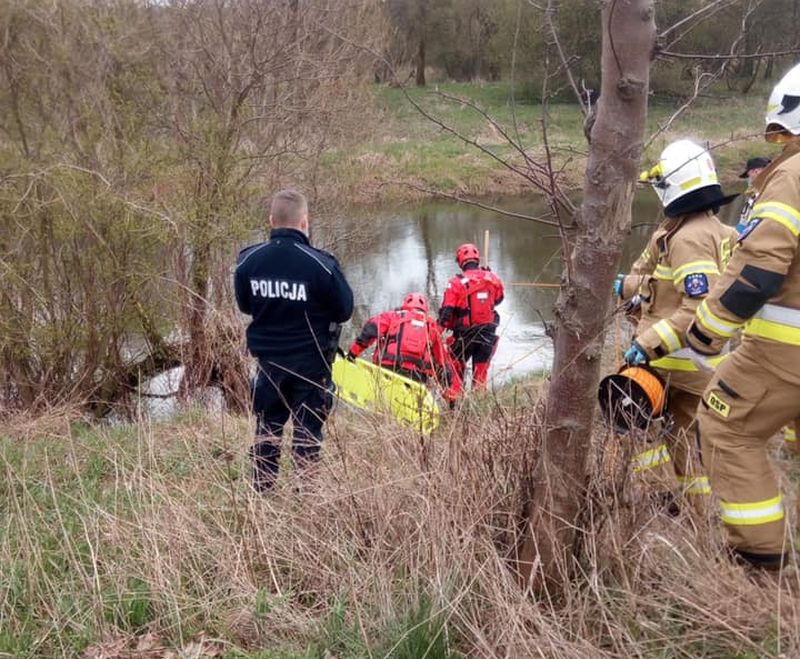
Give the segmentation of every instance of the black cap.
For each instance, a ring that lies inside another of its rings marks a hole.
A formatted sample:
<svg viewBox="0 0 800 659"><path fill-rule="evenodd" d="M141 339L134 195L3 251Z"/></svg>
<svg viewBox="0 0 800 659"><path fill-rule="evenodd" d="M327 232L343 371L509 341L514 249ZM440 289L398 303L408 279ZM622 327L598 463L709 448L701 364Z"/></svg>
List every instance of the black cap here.
<svg viewBox="0 0 800 659"><path fill-rule="evenodd" d="M697 213L709 210L716 214L721 206L728 204L736 198L738 194L724 196L721 187L717 184L700 188L680 197L666 206L663 213L668 217L676 217L693 213Z"/></svg>
<svg viewBox="0 0 800 659"><path fill-rule="evenodd" d="M747 178L750 170L755 169L763 168L770 164L771 159L766 157L752 157L747 160L746 164L745 169L739 176L739 178L743 179Z"/></svg>

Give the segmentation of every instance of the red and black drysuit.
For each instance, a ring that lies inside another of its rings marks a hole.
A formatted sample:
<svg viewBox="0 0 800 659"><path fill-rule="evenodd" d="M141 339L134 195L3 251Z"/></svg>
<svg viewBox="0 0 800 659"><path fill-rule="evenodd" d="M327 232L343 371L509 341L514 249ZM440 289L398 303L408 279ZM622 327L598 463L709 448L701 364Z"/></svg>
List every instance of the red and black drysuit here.
<svg viewBox="0 0 800 659"><path fill-rule="evenodd" d="M442 339L441 331L436 322L420 309L400 309L385 312L370 318L350 348L350 355L357 357L374 343L378 342L372 356L374 363L417 381L426 382L431 378L438 378L441 382L446 383L449 369L449 361L447 351Z"/></svg>
<svg viewBox="0 0 800 659"><path fill-rule="evenodd" d="M494 308L504 300L504 288L501 279L489 269L479 267L477 263L467 262L462 273L451 278L447 286L439 313L439 323L443 328L453 330L451 349L454 370L449 396L453 400L461 393L466 364L471 358L473 371L472 382L475 389L485 388L490 364L498 342L496 331L499 323L499 316Z"/></svg>

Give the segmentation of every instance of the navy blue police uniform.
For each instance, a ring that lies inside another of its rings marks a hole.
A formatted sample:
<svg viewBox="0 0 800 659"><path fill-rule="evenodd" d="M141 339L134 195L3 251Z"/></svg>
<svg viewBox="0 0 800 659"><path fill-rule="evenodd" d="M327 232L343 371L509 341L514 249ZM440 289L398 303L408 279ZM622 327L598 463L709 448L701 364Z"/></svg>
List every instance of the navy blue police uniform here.
<svg viewBox="0 0 800 659"><path fill-rule="evenodd" d="M291 416L294 428L293 451L299 468L318 459L323 438L322 427L332 405L331 365L337 349L341 323L348 321L353 311L353 294L334 255L311 246L305 234L297 229L280 228L272 230L269 241L248 247L240 252L234 277L235 295L240 311L253 317L246 332L248 349L259 361L259 372L254 384L253 407L257 420L256 441L251 450L254 468L254 487L260 491L268 490L276 481L280 456L280 438L285 424Z"/></svg>

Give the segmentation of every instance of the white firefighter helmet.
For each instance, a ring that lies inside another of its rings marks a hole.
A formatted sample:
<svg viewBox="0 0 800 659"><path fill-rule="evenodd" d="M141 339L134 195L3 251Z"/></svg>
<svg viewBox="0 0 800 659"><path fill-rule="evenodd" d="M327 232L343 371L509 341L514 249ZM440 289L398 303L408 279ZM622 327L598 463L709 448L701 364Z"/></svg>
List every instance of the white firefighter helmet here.
<svg viewBox="0 0 800 659"><path fill-rule="evenodd" d="M800 64L797 64L784 75L774 88L769 98L766 115L766 140L772 142L781 142L786 140L786 133L793 135L800 135Z"/></svg>
<svg viewBox="0 0 800 659"><path fill-rule="evenodd" d="M664 206L665 214L670 217L715 208L732 200L735 196L727 197L723 196L712 157L707 150L690 140L683 139L672 143L663 150L657 165L641 174L640 181L650 183Z"/></svg>

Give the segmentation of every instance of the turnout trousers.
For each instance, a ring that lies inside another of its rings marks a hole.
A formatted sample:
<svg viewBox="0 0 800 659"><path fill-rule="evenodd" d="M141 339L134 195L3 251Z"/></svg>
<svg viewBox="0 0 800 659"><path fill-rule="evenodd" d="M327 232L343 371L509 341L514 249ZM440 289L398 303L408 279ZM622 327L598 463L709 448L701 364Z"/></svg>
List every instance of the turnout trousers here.
<svg viewBox="0 0 800 659"><path fill-rule="evenodd" d="M633 464L634 472L638 474L651 489L664 492L673 491L677 479L678 490L699 510L704 509L706 499L711 492L708 477L703 473L694 428L695 415L701 396L670 386L668 393L669 426L663 441L657 442L648 449L637 454L634 458Z"/></svg>
<svg viewBox="0 0 800 659"><path fill-rule="evenodd" d="M704 393L698 412L698 430L701 442L701 456L715 494L719 499L721 517L726 529L729 546L735 554L753 564L765 567L780 567L787 548L784 505L778 481L769 461L767 443L781 428L793 422L800 411L800 385L787 382L753 353L752 346L745 343L734 351L718 368Z"/></svg>
<svg viewBox="0 0 800 659"><path fill-rule="evenodd" d="M261 361L253 392L253 408L257 423L255 444L251 447L251 456L253 463L253 487L258 491L268 491L275 483L279 469L283 428L291 417L293 424L293 441L292 446L296 468L301 469L309 467L319 459L323 437L323 425L332 407L332 393L329 374L317 374L309 376L290 370L287 366Z"/></svg>

